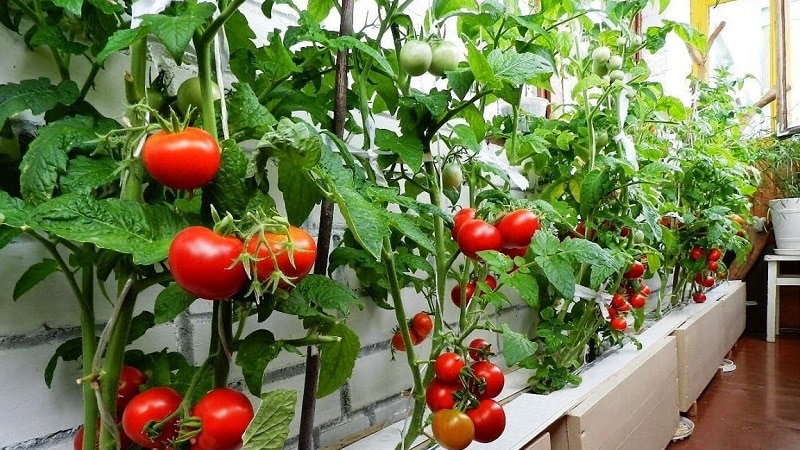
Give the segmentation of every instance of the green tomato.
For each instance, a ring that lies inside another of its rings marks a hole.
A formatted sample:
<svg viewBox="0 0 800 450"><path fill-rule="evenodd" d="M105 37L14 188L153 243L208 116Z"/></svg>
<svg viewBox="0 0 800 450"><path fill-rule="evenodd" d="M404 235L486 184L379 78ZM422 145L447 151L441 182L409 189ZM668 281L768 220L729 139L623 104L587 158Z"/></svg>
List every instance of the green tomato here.
<svg viewBox="0 0 800 450"><path fill-rule="evenodd" d="M202 102L202 95L200 85L200 81L198 77L194 77L186 80L180 85L177 94L177 104L180 111L185 115L190 105L194 108L201 108ZM221 99L220 90L217 84L212 81L211 88L211 94L214 102Z"/></svg>
<svg viewBox="0 0 800 450"><path fill-rule="evenodd" d="M620 36L616 41L616 46L620 48L624 48L627 44L627 40L624 36Z"/></svg>
<svg viewBox="0 0 800 450"><path fill-rule="evenodd" d="M609 138L609 136L607 132L602 132L597 134L595 139L596 149L600 149L604 147L608 144Z"/></svg>
<svg viewBox="0 0 800 450"><path fill-rule="evenodd" d="M645 236L643 231L638 229L635 229L633 233L633 240L634 244L641 244L644 242Z"/></svg>
<svg viewBox="0 0 800 450"><path fill-rule="evenodd" d="M611 51L608 47L603 46L595 48L592 54L592 58L594 63L600 63L604 64L609 61L611 55Z"/></svg>
<svg viewBox="0 0 800 450"><path fill-rule="evenodd" d="M643 43L643 41L642 37L638 35L634 35L631 39L631 46L635 48L636 48L640 47Z"/></svg>
<svg viewBox="0 0 800 450"><path fill-rule="evenodd" d="M428 72L436 76L443 76L445 72L455 70L458 66L460 59L459 47L454 43L447 41L443 41L433 47L432 54L432 61L430 66Z"/></svg>
<svg viewBox="0 0 800 450"><path fill-rule="evenodd" d="M625 77L625 73L621 70L616 69L618 70L612 70L609 74L609 78L613 81L623 81Z"/></svg>
<svg viewBox="0 0 800 450"><path fill-rule="evenodd" d="M621 56L619 55L612 55L606 64L607 68L612 71L617 69L621 69L621 68L623 64L623 60Z"/></svg>
<svg viewBox="0 0 800 450"><path fill-rule="evenodd" d="M166 99L164 93L157 89L153 88L147 88L146 93L147 99L147 103L149 107L157 111L161 110L165 103Z"/></svg>
<svg viewBox="0 0 800 450"><path fill-rule="evenodd" d="M444 165L442 172L442 184L445 189L460 189L463 183L463 173L461 167L456 163L451 162Z"/></svg>
<svg viewBox="0 0 800 450"><path fill-rule="evenodd" d="M400 67L411 76L416 76L421 75L429 69L432 59L432 51L430 46L427 42L416 40L408 40L400 51L399 58Z"/></svg>
<svg viewBox="0 0 800 450"><path fill-rule="evenodd" d="M592 66L592 73L602 77L608 74L608 69L605 63L606 62L601 62L593 61Z"/></svg>

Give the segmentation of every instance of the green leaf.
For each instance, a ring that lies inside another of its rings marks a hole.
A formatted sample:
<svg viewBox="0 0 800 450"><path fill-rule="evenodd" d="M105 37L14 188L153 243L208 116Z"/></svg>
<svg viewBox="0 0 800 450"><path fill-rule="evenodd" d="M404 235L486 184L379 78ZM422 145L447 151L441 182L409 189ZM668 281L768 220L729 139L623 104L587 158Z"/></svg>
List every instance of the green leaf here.
<svg viewBox="0 0 800 450"><path fill-rule="evenodd" d="M464 9L471 10L476 10L477 6L475 0L435 0L433 3L433 15L434 19L440 19L453 12Z"/></svg>
<svg viewBox="0 0 800 450"><path fill-rule="evenodd" d="M351 36L341 36L337 38L329 40L328 43L333 49L340 50L352 50L354 49L365 54L369 57L388 75L393 78L395 77L395 73L392 67L382 53L365 43Z"/></svg>
<svg viewBox="0 0 800 450"><path fill-rule="evenodd" d="M124 29L116 31L108 40L104 48L98 53L97 58L98 63L103 64L108 57L109 56L129 47L135 42L146 37L150 33L150 28L146 26L141 26L134 29Z"/></svg>
<svg viewBox="0 0 800 450"><path fill-rule="evenodd" d="M497 79L517 85L521 85L535 78L539 75L549 73L553 73L554 69L549 61L538 54L530 53L525 53L519 54L512 48L505 51L497 49L493 50L487 57L487 61Z"/></svg>
<svg viewBox="0 0 800 450"><path fill-rule="evenodd" d="M32 265L23 273L15 285L12 298L15 301L25 293L52 274L60 270L57 262L53 259L46 258L42 261Z"/></svg>
<svg viewBox="0 0 800 450"><path fill-rule="evenodd" d="M421 141L415 135L405 135L400 137L395 133L391 131L383 129L377 129L375 133L375 143L379 148L391 151L399 155L401 159L413 172L417 172L422 166L424 153Z"/></svg>
<svg viewBox="0 0 800 450"><path fill-rule="evenodd" d="M148 311L143 311L139 314L131 319L130 328L127 338L127 342L129 345L141 337L150 329L155 326L154 315Z"/></svg>
<svg viewBox="0 0 800 450"><path fill-rule="evenodd" d="M179 314L185 310L196 300L196 296L192 295L181 288L177 283L173 283L166 288L160 291L156 298L153 310L156 324L160 324L168 322L176 318Z"/></svg>
<svg viewBox="0 0 800 450"><path fill-rule="evenodd" d="M239 140L259 138L269 131L278 122L268 109L259 103L258 98L250 86L244 83L235 83L232 85L235 90L226 97L226 103L228 107L229 117L229 121L231 124L231 133L238 135Z"/></svg>
<svg viewBox="0 0 800 450"><path fill-rule="evenodd" d="M275 390L261 396L261 403L258 410L243 436L243 450L282 450L289 433L289 426L294 417L297 400L297 392L293 390Z"/></svg>
<svg viewBox="0 0 800 450"><path fill-rule="evenodd" d="M547 256L556 254L558 251L560 242L557 237L547 232L537 232L532 239L532 244L531 248L534 254L538 256Z"/></svg>
<svg viewBox="0 0 800 450"><path fill-rule="evenodd" d="M329 335L338 336L342 338L339 343L328 343L320 345L320 372L317 398L322 398L334 392L346 382L350 377L361 347L358 335L343 323L335 324L328 332Z"/></svg>
<svg viewBox="0 0 800 450"><path fill-rule="evenodd" d="M180 64L184 53L197 28L213 15L217 7L212 3L193 3L185 2L183 7L177 8L179 16L169 16L161 14L142 15L142 24L148 27L167 49L176 63Z"/></svg>
<svg viewBox="0 0 800 450"><path fill-rule="evenodd" d="M585 217L589 216L592 210L600 204L602 199L606 196L606 187L608 176L606 172L598 170L593 170L586 175L580 189L580 210L581 216Z"/></svg>
<svg viewBox="0 0 800 450"><path fill-rule="evenodd" d="M493 70L487 59L475 46L472 42L467 42L467 60L477 82L483 84L488 84L495 81L495 75Z"/></svg>
<svg viewBox="0 0 800 450"><path fill-rule="evenodd" d="M349 305L354 304L360 308L364 307L361 299L348 287L336 281L322 275L308 274L292 291L290 296L304 300L308 304L312 304L327 310L336 310L344 314L349 313Z"/></svg>
<svg viewBox="0 0 800 450"><path fill-rule="evenodd" d="M11 227L18 228L28 225L30 221L29 212L24 202L17 198L13 197L5 191L0 190L0 223Z"/></svg>
<svg viewBox="0 0 800 450"><path fill-rule="evenodd" d="M11 227L10 226L0 225L0 249L4 248L7 245L15 238L23 232L20 229ZM2 223L1 219L0 223Z"/></svg>
<svg viewBox="0 0 800 450"><path fill-rule="evenodd" d="M257 148L269 155L292 161L296 166L307 168L313 167L320 161L322 144L319 135L308 125L304 123L296 123L285 117L280 119L275 130L267 132L260 140Z"/></svg>
<svg viewBox="0 0 800 450"><path fill-rule="evenodd" d="M225 35L228 41L228 45L231 55L239 50L244 49L254 51L256 47L253 41L258 37L252 29L245 15L239 9L233 13L225 24Z"/></svg>
<svg viewBox="0 0 800 450"><path fill-rule="evenodd" d="M273 334L269 331L264 329L260 329L251 333L242 340L236 354L236 364L242 368L243 376L249 390L254 395L260 395L263 383L263 375L269 362L275 359L278 355L280 351L280 345L276 344Z"/></svg>
<svg viewBox="0 0 800 450"><path fill-rule="evenodd" d="M435 253L435 248L429 234L427 234L420 229L414 222L402 214L397 214L384 211L385 222L392 228L398 232L406 236L419 245L419 247L432 253Z"/></svg>
<svg viewBox="0 0 800 450"><path fill-rule="evenodd" d="M319 22L322 22L329 14L332 8L335 6L336 2L332 0L309 0L308 4L307 9L311 16Z"/></svg>
<svg viewBox="0 0 800 450"><path fill-rule="evenodd" d="M470 126L462 124L457 124L453 129L454 133L457 138L457 143L477 153L480 151L480 144L474 130Z"/></svg>
<svg viewBox="0 0 800 450"><path fill-rule="evenodd" d="M69 161L66 173L60 180L60 187L64 193L81 192L85 193L111 182L117 178L117 170L119 166L113 158L107 157L100 157L92 158L84 156L80 156Z"/></svg>
<svg viewBox="0 0 800 450"><path fill-rule="evenodd" d="M81 9L83 4L83 0L53 0L53 5L63 8L68 12L76 16L81 16Z"/></svg>
<svg viewBox="0 0 800 450"><path fill-rule="evenodd" d="M533 309L538 309L539 305L539 287L535 278L531 275L515 271L506 278L506 284L515 290L526 303Z"/></svg>
<svg viewBox="0 0 800 450"><path fill-rule="evenodd" d="M595 266L604 266L616 271L621 270L622 268L609 251L592 242L585 239L576 239L566 238L560 246L559 256L567 258L575 262L589 264Z"/></svg>
<svg viewBox="0 0 800 450"><path fill-rule="evenodd" d="M44 371L44 377L46 385L50 388L52 383L54 374L59 358L65 361L75 361L79 359L82 354L82 337L77 337L66 341L57 347L54 354L49 361Z"/></svg>
<svg viewBox="0 0 800 450"><path fill-rule="evenodd" d="M280 33L274 31L270 38L269 45L260 49L256 54L256 60L255 65L263 74L268 80L274 83L284 78L293 73L302 71L297 65L292 58L292 54L288 49L286 45L282 42Z"/></svg>
<svg viewBox="0 0 800 450"><path fill-rule="evenodd" d="M459 99L463 100L469 92L475 81L475 76L471 69L459 69L447 73L448 83L454 93Z"/></svg>
<svg viewBox="0 0 800 450"><path fill-rule="evenodd" d="M31 46L46 46L60 50L73 55L81 55L89 48L84 44L69 40L58 27L46 26L48 27L38 28L31 38L30 43Z"/></svg>
<svg viewBox="0 0 800 450"><path fill-rule="evenodd" d="M296 165L294 161L281 158L279 162L278 169L278 187L283 196L287 217L290 223L296 226L302 225L309 216L314 207L321 201L323 197L314 180L305 169Z"/></svg>
<svg viewBox="0 0 800 450"><path fill-rule="evenodd" d="M245 211L254 189L249 188L245 179L248 167L248 159L242 149L232 140L226 140L221 143L221 161L219 170L214 179L203 190L203 201L212 205L222 214L229 212L235 216L240 217Z"/></svg>
<svg viewBox="0 0 800 450"><path fill-rule="evenodd" d="M506 363L509 367L513 366L535 354L537 347L536 343L532 342L523 334L514 331L506 324L502 324L503 354Z"/></svg>
<svg viewBox="0 0 800 450"><path fill-rule="evenodd" d="M19 83L8 83L0 85L0 128L4 125L7 119L23 111L30 110L32 114L36 115L46 112L59 104L70 105L79 97L79 90L76 83L72 81L62 81L57 85L52 84L48 78L43 78L24 80Z"/></svg>
<svg viewBox="0 0 800 450"><path fill-rule="evenodd" d="M365 199L355 190L349 187L342 186L337 188L338 194L336 202L350 230L357 242L369 252L376 260L381 258L381 251L383 247L383 239L390 235L391 231L385 222L375 219L383 216L384 210Z"/></svg>
<svg viewBox="0 0 800 450"><path fill-rule="evenodd" d="M412 91L411 96L416 104L424 106L434 117L440 117L446 112L451 98L450 92L446 91L439 91L434 89L427 93L423 93L418 91Z"/></svg>
<svg viewBox="0 0 800 450"><path fill-rule="evenodd" d="M575 291L575 276L571 264L565 259L556 255L548 257L537 256L535 260L544 273L547 279L564 298L572 299Z"/></svg>

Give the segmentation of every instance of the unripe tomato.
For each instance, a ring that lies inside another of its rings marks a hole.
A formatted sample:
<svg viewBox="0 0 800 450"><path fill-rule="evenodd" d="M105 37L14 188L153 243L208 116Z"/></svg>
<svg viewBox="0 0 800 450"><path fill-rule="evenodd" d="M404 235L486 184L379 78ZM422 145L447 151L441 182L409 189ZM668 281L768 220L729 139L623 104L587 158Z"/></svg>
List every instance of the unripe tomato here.
<svg viewBox="0 0 800 450"><path fill-rule="evenodd" d="M609 60L611 56L611 51L609 47L601 46L594 49L592 53L592 59L594 63L599 63L606 64Z"/></svg>
<svg viewBox="0 0 800 450"><path fill-rule="evenodd" d="M625 75L625 74L622 70L616 69L618 70L613 70L609 72L609 78L613 81L624 81Z"/></svg>
<svg viewBox="0 0 800 450"><path fill-rule="evenodd" d="M199 128L189 127L174 133L160 131L148 137L142 149L142 161L148 173L157 181L163 185L174 189L191 190L202 187L210 182L216 175L219 169L221 160L221 153L218 143L209 133Z"/></svg>
<svg viewBox="0 0 800 450"><path fill-rule="evenodd" d="M432 49L428 43L420 40L408 40L403 46L400 51L399 58L400 67L411 76L416 76L421 75L427 71L431 65L432 57Z"/></svg>
<svg viewBox="0 0 800 450"><path fill-rule="evenodd" d="M433 413L432 424L432 429L434 437L438 444L446 450L462 450L471 444L474 439L475 432L475 428L471 419L464 413L455 409L443 409Z"/></svg>
<svg viewBox="0 0 800 450"><path fill-rule="evenodd" d="M184 115L187 113L189 106L196 108L201 108L202 104L202 93L200 85L200 79L197 77L192 77L182 82L177 91L177 104L179 109ZM211 87L210 91L213 101L218 101L221 97L219 86L215 82L211 81Z"/></svg>
<svg viewBox="0 0 800 450"><path fill-rule="evenodd" d="M432 60L428 72L436 76L443 76L445 72L455 70L458 66L460 59L460 53L459 48L455 43L448 41L442 41L432 47Z"/></svg>
<svg viewBox="0 0 800 450"><path fill-rule="evenodd" d="M635 48L637 48L643 44L643 40L641 36L637 35L633 35L631 38L631 46Z"/></svg>
<svg viewBox="0 0 800 450"><path fill-rule="evenodd" d="M442 186L446 189L460 189L463 183L463 173L461 167L456 163L451 162L444 165L442 172Z"/></svg>
<svg viewBox="0 0 800 450"><path fill-rule="evenodd" d="M612 55L606 64L608 69L613 71L621 68L623 64L623 60L621 56L619 55Z"/></svg>

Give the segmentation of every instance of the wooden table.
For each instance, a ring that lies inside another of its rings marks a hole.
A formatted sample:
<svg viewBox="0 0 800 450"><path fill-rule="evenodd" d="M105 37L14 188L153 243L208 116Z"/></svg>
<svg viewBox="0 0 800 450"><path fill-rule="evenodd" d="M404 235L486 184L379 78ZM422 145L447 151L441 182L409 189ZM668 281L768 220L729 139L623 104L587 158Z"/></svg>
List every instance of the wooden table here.
<svg viewBox="0 0 800 450"><path fill-rule="evenodd" d="M767 293L767 327L766 340L769 342L775 342L775 337L779 332L779 320L780 286L800 286L800 275L794 274L781 274L779 268L780 262L793 262L800 261L800 251L798 255L783 255L771 254L765 255L764 259L768 264Z"/></svg>

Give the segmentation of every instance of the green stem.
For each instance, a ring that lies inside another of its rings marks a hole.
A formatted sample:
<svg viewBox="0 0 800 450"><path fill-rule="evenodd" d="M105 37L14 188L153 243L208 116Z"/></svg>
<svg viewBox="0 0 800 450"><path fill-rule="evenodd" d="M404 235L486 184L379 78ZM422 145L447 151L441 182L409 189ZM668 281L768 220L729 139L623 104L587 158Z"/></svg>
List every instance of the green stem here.
<svg viewBox="0 0 800 450"><path fill-rule="evenodd" d="M84 100L93 85L96 78L102 66L96 62L94 62L90 71L82 87L78 98L75 103L78 103Z"/></svg>
<svg viewBox="0 0 800 450"><path fill-rule="evenodd" d="M196 39L196 45L198 65L198 77L200 82L201 98L201 115L204 129L217 139L217 134L216 117L214 105L214 98L212 95L212 81L211 77L212 71L211 47L210 42L206 42L201 39Z"/></svg>
<svg viewBox="0 0 800 450"><path fill-rule="evenodd" d="M69 266L60 254L54 244L31 229L26 227L22 230L43 245L47 251L51 254L58 264L60 269L66 278L69 286L75 296L79 300L79 304L81 309L81 314L88 314L84 310L85 306L84 302L80 301L83 297L83 294Z"/></svg>
<svg viewBox="0 0 800 450"><path fill-rule="evenodd" d="M47 26L46 22L38 2L35 3L36 7L36 10L33 9L22 0L12 0L23 12L27 16L32 20L33 20L38 27L43 28ZM70 75L68 65L57 48L48 45L47 47L51 52L62 80L70 80Z"/></svg>
<svg viewBox="0 0 800 450"><path fill-rule="evenodd" d="M91 376L93 369L92 363L94 359L96 348L94 298L94 266L90 263L83 266L82 271L82 288L83 296L78 298L81 311L80 319L81 323L82 345L83 377ZM96 443L95 431L97 425L98 407L95 397L95 393L91 383L82 383L82 390L84 409L84 437L83 450L94 450ZM87 251L93 251L91 244L85 244L83 248Z"/></svg>
<svg viewBox="0 0 800 450"><path fill-rule="evenodd" d="M210 25L203 33L200 40L205 44L212 42L216 34L222 27L245 1L246 0L233 0L227 5L220 4L221 13Z"/></svg>
<svg viewBox="0 0 800 450"><path fill-rule="evenodd" d="M230 367L230 353L229 346L232 341L232 301L214 301L212 317L212 331L209 354L214 356L214 387L222 387L226 386Z"/></svg>

